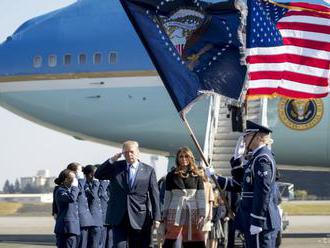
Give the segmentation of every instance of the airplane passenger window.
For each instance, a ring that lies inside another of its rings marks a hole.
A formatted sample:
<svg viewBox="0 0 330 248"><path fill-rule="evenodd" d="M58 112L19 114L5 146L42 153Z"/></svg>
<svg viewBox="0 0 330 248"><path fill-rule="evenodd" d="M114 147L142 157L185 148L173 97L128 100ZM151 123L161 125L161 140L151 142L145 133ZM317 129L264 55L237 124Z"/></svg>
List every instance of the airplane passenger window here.
<svg viewBox="0 0 330 248"><path fill-rule="evenodd" d="M110 52L108 56L108 62L109 64L113 64L117 63L117 52Z"/></svg>
<svg viewBox="0 0 330 248"><path fill-rule="evenodd" d="M78 63L81 64L86 64L87 61L86 54L80 54L79 56Z"/></svg>
<svg viewBox="0 0 330 248"><path fill-rule="evenodd" d="M55 55L49 55L48 60L48 66L51 67L55 67L57 64L57 56Z"/></svg>
<svg viewBox="0 0 330 248"><path fill-rule="evenodd" d="M70 54L66 54L64 57L64 65L70 65L71 63L71 55Z"/></svg>
<svg viewBox="0 0 330 248"><path fill-rule="evenodd" d="M40 68L42 65L42 57L40 56L35 56L33 59L33 67L36 68Z"/></svg>
<svg viewBox="0 0 330 248"><path fill-rule="evenodd" d="M95 53L94 56L94 64L101 64L102 59L101 54L102 53Z"/></svg>

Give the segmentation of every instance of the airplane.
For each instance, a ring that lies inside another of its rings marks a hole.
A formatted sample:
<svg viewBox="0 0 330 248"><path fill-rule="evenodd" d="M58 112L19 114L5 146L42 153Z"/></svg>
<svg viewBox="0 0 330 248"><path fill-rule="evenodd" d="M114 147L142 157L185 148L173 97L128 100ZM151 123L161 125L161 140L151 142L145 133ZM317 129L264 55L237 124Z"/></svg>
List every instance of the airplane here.
<svg viewBox="0 0 330 248"><path fill-rule="evenodd" d="M70 135L78 139L94 141L119 147L123 141L130 139L138 140L144 151L173 157L178 147L185 145L195 147L178 114L153 64L118 0L80 0L64 8L30 19L24 23L0 45L0 105L14 113L34 122ZM274 130L274 143L272 147L279 163L286 164L328 166L330 161L330 153L329 118L327 109L329 105L329 96L321 100L301 103L279 99L268 100L268 125ZM204 145L206 139L210 115L214 102L214 97L207 97L196 103L187 116L198 139Z"/></svg>

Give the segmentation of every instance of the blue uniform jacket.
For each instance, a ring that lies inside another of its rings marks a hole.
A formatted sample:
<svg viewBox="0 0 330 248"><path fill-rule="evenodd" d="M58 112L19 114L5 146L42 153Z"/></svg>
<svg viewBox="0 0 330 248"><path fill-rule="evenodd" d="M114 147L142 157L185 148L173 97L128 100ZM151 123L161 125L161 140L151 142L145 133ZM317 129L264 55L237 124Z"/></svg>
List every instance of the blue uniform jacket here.
<svg viewBox="0 0 330 248"><path fill-rule="evenodd" d="M85 190L88 201L89 207L92 217L94 221L94 226L103 226L103 217L102 212L101 201L98 195L99 187L100 183L99 180L95 179L90 182L87 183L85 187Z"/></svg>
<svg viewBox="0 0 330 248"><path fill-rule="evenodd" d="M98 194L101 201L102 212L103 218L103 224L105 224L107 208L109 199L109 189L108 189L110 182L109 180L100 180L100 184Z"/></svg>
<svg viewBox="0 0 330 248"><path fill-rule="evenodd" d="M88 201L88 200L86 196L85 189L86 179L84 178L85 179L80 179L78 180L79 184L78 206L79 215L80 225L82 227L87 227L95 225L89 208Z"/></svg>
<svg viewBox="0 0 330 248"><path fill-rule="evenodd" d="M218 182L222 188L228 191L241 192L241 198L237 215L235 220L237 225L237 228L244 232L248 232L251 225L262 227L263 230L280 230L280 217L277 205L278 201L277 190L275 181L276 165L271 151L265 146L257 150L250 160L242 166L234 165L233 178L218 177ZM238 171L242 171L244 173L238 173ZM237 163L237 161L233 161L232 162Z"/></svg>
<svg viewBox="0 0 330 248"><path fill-rule="evenodd" d="M80 229L78 213L78 208L77 199L79 191L78 187L73 186L70 188L63 186L61 186L56 189L55 196L56 205L58 209L57 216L54 233L59 234L71 234L80 235Z"/></svg>
<svg viewBox="0 0 330 248"><path fill-rule="evenodd" d="M58 209L56 203L55 196L57 189L61 186L56 185L54 188L53 192L53 196L52 211L52 216L56 216L55 215L57 216Z"/></svg>

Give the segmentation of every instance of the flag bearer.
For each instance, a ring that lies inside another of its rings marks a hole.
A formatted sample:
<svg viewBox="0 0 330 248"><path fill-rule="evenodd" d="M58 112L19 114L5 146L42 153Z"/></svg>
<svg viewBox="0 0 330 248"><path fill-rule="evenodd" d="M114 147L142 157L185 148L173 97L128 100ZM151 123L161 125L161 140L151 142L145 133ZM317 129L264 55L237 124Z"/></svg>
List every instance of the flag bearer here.
<svg viewBox="0 0 330 248"><path fill-rule="evenodd" d="M235 220L238 229L244 233L247 248L275 248L275 243L276 235L280 227L280 217L277 205L277 199L275 179L276 171L276 164L271 151L268 146L272 141L269 134L272 132L269 128L259 125L251 121L247 121L246 131L242 140L243 147L245 147L245 154L251 154L250 158L243 166L244 174L241 180L233 178L229 178L220 176L217 177L220 187L224 190L237 192L241 191L241 199L238 211ZM210 176L214 174L213 168L206 168L206 173ZM242 159L238 154L234 154L234 158L236 162ZM238 152L240 149L236 149Z"/></svg>

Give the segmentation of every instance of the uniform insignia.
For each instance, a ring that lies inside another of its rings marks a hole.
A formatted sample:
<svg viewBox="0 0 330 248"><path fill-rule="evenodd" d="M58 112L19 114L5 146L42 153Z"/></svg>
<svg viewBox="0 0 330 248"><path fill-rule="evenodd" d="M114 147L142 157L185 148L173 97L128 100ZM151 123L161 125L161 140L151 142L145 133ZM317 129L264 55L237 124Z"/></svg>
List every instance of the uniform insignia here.
<svg viewBox="0 0 330 248"><path fill-rule="evenodd" d="M266 157L262 156L264 157L259 158L258 161L260 163L269 163L269 161Z"/></svg>
<svg viewBox="0 0 330 248"><path fill-rule="evenodd" d="M259 171L259 169L257 173L259 177L266 177L268 175L268 171Z"/></svg>

